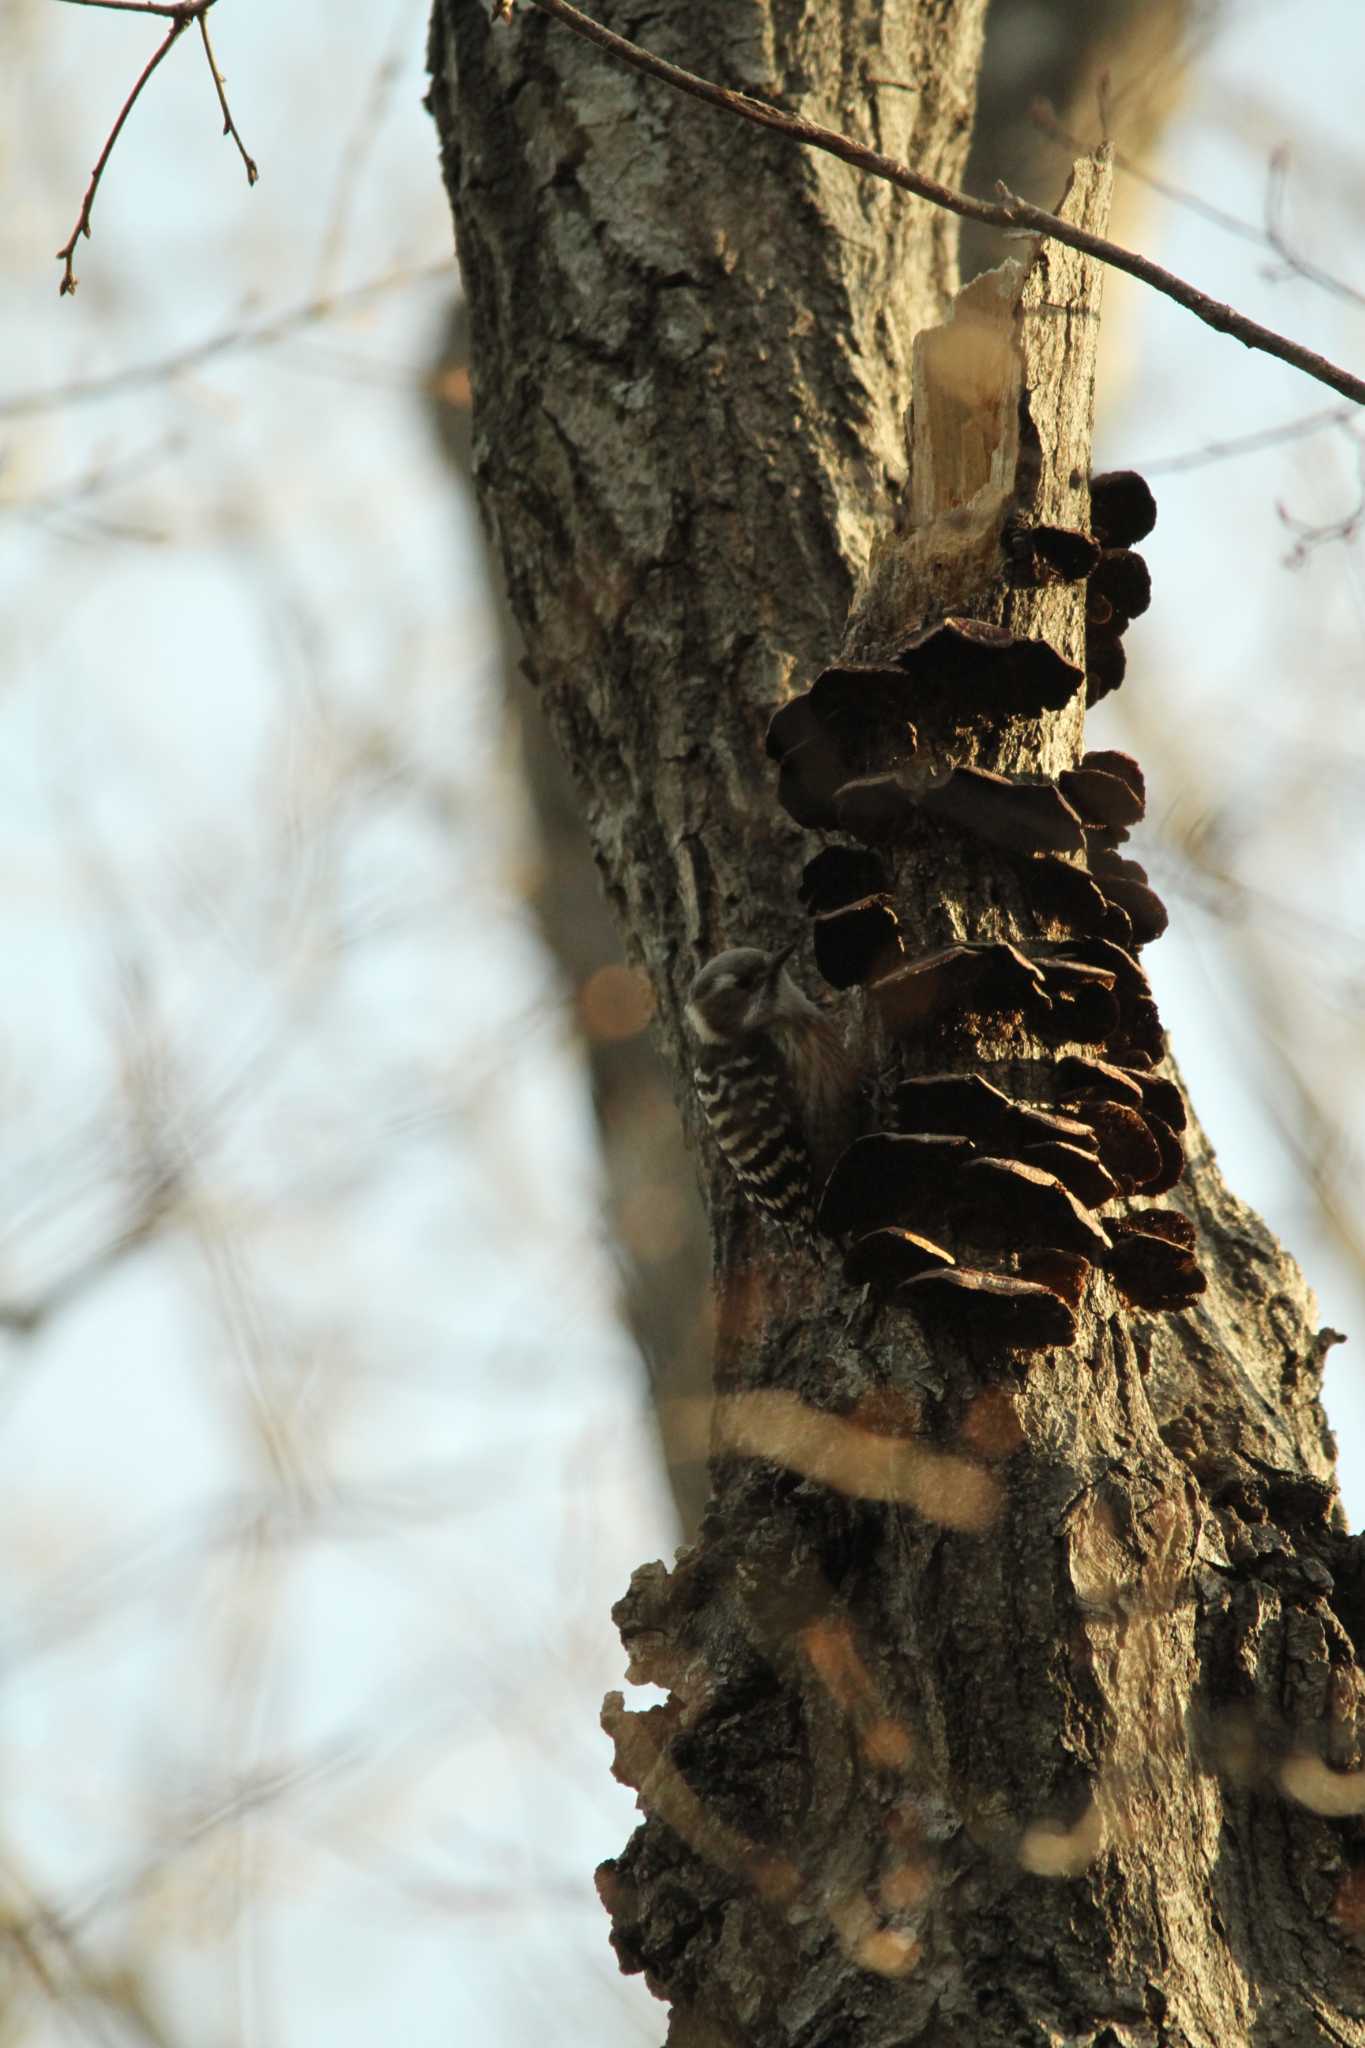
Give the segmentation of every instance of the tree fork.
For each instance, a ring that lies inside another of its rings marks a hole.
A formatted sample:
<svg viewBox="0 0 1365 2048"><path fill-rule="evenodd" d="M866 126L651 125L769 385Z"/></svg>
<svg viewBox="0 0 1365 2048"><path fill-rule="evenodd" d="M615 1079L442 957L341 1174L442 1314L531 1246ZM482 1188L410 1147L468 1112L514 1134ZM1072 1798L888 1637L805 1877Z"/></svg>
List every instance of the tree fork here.
<svg viewBox="0 0 1365 2048"><path fill-rule="evenodd" d="M671 2002L673 2048L834 2042L1198 2044L1365 2041L1357 1947L1365 1890L1357 1880L1359 1570L1335 1500L1310 1299L1294 1266L1225 1187L1195 1126L1180 1201L1196 1228L1209 1291L1178 1316L1134 1311L1096 1276L1076 1298L1074 1343L1006 1351L851 1292L831 1262L782 1261L721 1182L711 1191L723 1272L712 1502L697 1546L637 1574L618 1612L635 1679L664 1686L668 1704L634 1715L613 1695L604 1715L647 1817L623 1856L600 1874L621 1959ZM804 845L777 821L760 757L767 714L816 673L858 588L842 660L885 662L919 623L965 613L1081 661L1085 583L1037 574L1037 530L1083 531L1097 281L1083 258L1044 248L1019 278L982 280L917 351L908 518L892 539L876 501L898 466L895 433L910 393L908 332L940 318L952 274L942 223L852 207L815 166L762 160L529 22L492 42L481 10L451 3L437 11L433 93L473 314L479 480L544 699L578 777L610 896L662 992L663 1036L678 1059L678 1000L700 955L792 929ZM869 106L863 72L925 85L893 99L916 135L879 139L942 177L955 175L980 11L888 6L856 24L847 10L730 7L664 23L679 60L769 94L800 75L804 105ZM893 909L915 948L1021 937L1030 929L1014 866L958 819L892 835ZM964 765L1021 782L1075 771L1083 718L1077 692L1048 713L1009 720ZM1103 172L1083 167L1072 204L1101 209Z"/></svg>

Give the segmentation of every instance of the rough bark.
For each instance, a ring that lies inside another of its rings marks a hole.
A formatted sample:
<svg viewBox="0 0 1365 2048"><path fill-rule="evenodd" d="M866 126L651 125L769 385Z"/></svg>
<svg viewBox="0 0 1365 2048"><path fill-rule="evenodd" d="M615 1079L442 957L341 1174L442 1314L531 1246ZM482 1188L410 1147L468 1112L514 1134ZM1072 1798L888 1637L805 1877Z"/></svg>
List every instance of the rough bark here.
<svg viewBox="0 0 1365 2048"><path fill-rule="evenodd" d="M639 1715L607 1702L620 1773L639 1789L646 1822L602 1879L620 1959L672 2002L671 2043L1162 2044L1364 2042L1356 1857L1359 1571L1335 1501L1311 1303L1294 1266L1224 1186L1196 1127L1182 1202L1198 1227L1209 1293L1179 1317L1135 1313L1099 1284L1085 1296L1073 1347L1000 1356L860 1299L827 1260L781 1256L718 1179L709 1188L722 1290L714 1496L697 1546L639 1574L617 1610L636 1679L665 1685L669 1703ZM1002 569L1002 520L1022 492L1033 518L1083 526L1096 279L1055 249L1009 285L983 280L1002 396L976 474L940 430L935 344L920 349L910 524L893 533L915 330L941 320L954 282L951 224L619 73L533 15L499 34L470 0L443 0L435 15L433 97L473 318L476 472L542 699L575 774L609 900L659 992L661 1039L681 1070L680 999L699 959L727 944L789 934L806 843L776 808L763 746L768 714L835 651L883 658L926 616L962 610L1079 653L1085 626L1075 586L1020 589ZM609 16L678 61L849 129L951 181L965 146L982 11L971 0L757 7L730 0L655 17ZM924 834L896 849L895 907L920 946L1038 931L997 858ZM981 766L1051 775L1078 757L1078 699L1040 719L1009 721ZM981 515L933 523L966 488Z"/></svg>

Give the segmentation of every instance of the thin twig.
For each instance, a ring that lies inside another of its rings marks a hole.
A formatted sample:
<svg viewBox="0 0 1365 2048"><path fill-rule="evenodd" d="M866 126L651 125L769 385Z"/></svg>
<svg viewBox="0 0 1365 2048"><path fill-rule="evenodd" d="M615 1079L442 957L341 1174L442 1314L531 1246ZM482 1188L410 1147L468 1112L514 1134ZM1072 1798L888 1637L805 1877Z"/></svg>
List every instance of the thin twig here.
<svg viewBox="0 0 1365 2048"><path fill-rule="evenodd" d="M1354 416L1351 408L1344 405L1322 410L1240 436L1209 442L1198 448L1170 457L1143 461L1138 465L1143 475L1174 474L1201 467L1214 462L1254 453L1303 438L1327 428L1345 426Z"/></svg>
<svg viewBox="0 0 1365 2048"><path fill-rule="evenodd" d="M368 157L377 145L412 40L415 26L413 0L397 0L385 53L373 74L344 144L332 192L313 287L318 292L326 291L340 263L355 195L360 186Z"/></svg>
<svg viewBox="0 0 1365 2048"><path fill-rule="evenodd" d="M1328 543L1353 541L1357 536L1365 519L1365 445L1356 442L1358 488L1356 501L1350 511L1336 519L1315 525L1294 515L1283 502L1277 502L1276 510L1281 522L1296 535L1295 545L1284 561L1285 568L1297 570L1303 566L1314 549Z"/></svg>
<svg viewBox="0 0 1365 2048"><path fill-rule="evenodd" d="M154 15L173 20L182 20L182 25L202 10L195 0L65 0L65 4L90 6L112 11L122 11ZM204 7L214 4L214 0L201 0Z"/></svg>
<svg viewBox="0 0 1365 2048"><path fill-rule="evenodd" d="M0 518L14 514L29 518L43 518L69 511L72 507L120 488L144 475L159 462L183 447L182 437L172 434L161 437L151 445L119 459L94 464L80 475L29 497L0 497Z"/></svg>
<svg viewBox="0 0 1365 2048"><path fill-rule="evenodd" d="M1358 404L1365 404L1365 382L1316 353L1249 319L1145 258L1028 203L1001 186L994 204L964 194L844 135L803 120L751 96L725 88L674 65L609 30L563 0L531 0L538 9L627 64L713 106L827 153L949 212L1010 234L1034 234L1058 241L1130 275L1178 303L1210 327L1285 362Z"/></svg>
<svg viewBox="0 0 1365 2048"><path fill-rule="evenodd" d="M1365 305L1365 293L1305 257L1290 244L1287 234L1280 222L1285 200L1289 167L1287 151L1281 146L1272 156L1270 176L1267 182L1266 218L1266 238L1270 246L1291 273L1357 306Z"/></svg>
<svg viewBox="0 0 1365 2048"><path fill-rule="evenodd" d="M1289 246L1283 232L1272 223L1263 226L1231 213L1202 197L1151 173L1132 158L1114 150L1114 167L1164 198L1200 216L1227 233L1277 255L1289 270L1325 291L1358 305L1365 304L1365 293L1303 257ZM1039 97L1031 109L1031 119L1040 130L1077 155L1089 146L1065 127L1047 100Z"/></svg>
<svg viewBox="0 0 1365 2048"><path fill-rule="evenodd" d="M191 22L197 22L224 119L223 133L235 141L245 166L249 185L256 184L259 169L246 150L229 109L223 79L216 65L205 16L216 0L67 0L67 3L159 17L170 21L168 32L132 88L106 140L89 181L72 236L56 256L65 264L59 289L62 296L75 292L78 281L74 272L74 250L81 236L90 237L92 211L100 181L121 131L149 78Z"/></svg>
<svg viewBox="0 0 1365 2048"><path fill-rule="evenodd" d="M249 186L254 186L258 178L258 167L246 149L229 109L226 97L224 80L216 64L207 26L207 7L198 14L198 24L206 57L214 83L224 120L223 135L232 137L239 151L245 168Z"/></svg>
<svg viewBox="0 0 1365 2048"><path fill-rule="evenodd" d="M123 127L145 85L188 25L188 17L182 9L172 20L170 29L141 73L124 103L100 153L84 196L76 224L68 241L56 254L65 265L59 289L61 296L73 293L78 283L73 266L74 250L82 234L89 239L92 209L102 175ZM77 0L77 4L92 4L92 0ZM99 0L99 4L107 4L107 0Z"/></svg>
<svg viewBox="0 0 1365 2048"><path fill-rule="evenodd" d="M1266 248L1267 238L1263 227L1219 207L1198 194L1176 185L1151 173L1136 160L1115 148L1113 154L1115 168L1175 204L1182 206L1236 237ZM1039 130L1074 155L1085 153L1092 145L1065 126L1048 100L1041 96L1034 100L1030 109L1030 119Z"/></svg>
<svg viewBox="0 0 1365 2048"><path fill-rule="evenodd" d="M452 262L448 259L387 274L340 293L322 296L276 314L254 326L233 326L175 353L110 373L106 376L72 381L43 390L20 392L0 399L0 420L32 416L162 383L233 351L273 345L294 333L338 315L352 307L401 288L432 281L453 282Z"/></svg>

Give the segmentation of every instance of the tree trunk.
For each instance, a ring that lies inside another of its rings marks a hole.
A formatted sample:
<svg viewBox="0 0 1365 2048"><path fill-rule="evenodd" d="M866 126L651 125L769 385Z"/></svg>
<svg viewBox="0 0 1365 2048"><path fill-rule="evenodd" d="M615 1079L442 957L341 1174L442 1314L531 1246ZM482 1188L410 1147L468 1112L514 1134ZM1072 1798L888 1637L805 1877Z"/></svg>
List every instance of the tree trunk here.
<svg viewBox="0 0 1365 2048"><path fill-rule="evenodd" d="M1359 1577L1334 1494L1311 1303L1293 1265L1229 1192L1195 1127L1180 1193L1209 1289L1179 1315L1144 1310L1189 1258L1168 1236L1136 1278L1110 1202L1108 1243L1080 1201L1034 1245L1009 1204L991 1255L977 1208L955 1281L867 1295L817 1252L782 1253L714 1171L709 1191L721 1286L713 1495L697 1546L638 1574L617 1611L637 1679L666 1687L666 1706L605 1716L647 1819L601 1880L620 1960L671 2002L674 2048L738 2044L1365 2043L1359 1950L1365 1883L1355 1879ZM1155 930L1153 903L1093 817L1081 866L1028 836L1066 828L1055 781L1081 758L1082 664L1095 691L1106 650L1083 560L1097 276L1055 245L971 286L938 336L956 279L950 220L666 93L527 11L497 31L471 0L438 0L432 89L473 324L476 475L544 706L574 772L609 901L658 992L661 1039L682 1074L681 1001L698 962L725 945L789 937L810 842L777 807L764 743L771 712L785 798L807 820L863 840L885 880L856 908L823 900L816 955L838 982L879 984L857 1012L875 1122L884 1127L930 1069L983 1074L1038 1112L1088 1112L1105 1159L1113 1132L1180 1121L1139 970L1117 969L1113 932ZM838 127L951 182L966 150L983 8L976 0L726 2L652 16L640 33L662 55ZM905 1254L905 1145L868 1137L825 1198L860 1277ZM1039 697L1028 717L943 704L944 675L988 666ZM888 664L905 646L927 708L918 740L888 704ZM873 672L799 696L838 646ZM1082 166L1069 204L1096 219L1106 200L1103 168ZM1096 1104L1081 1080L1098 1043L1116 1098ZM914 390L913 467L904 507L902 417ZM986 624L914 642L917 629L960 614ZM979 1161L1020 1195L1046 1178ZM829 729L854 760L822 782ZM907 975L904 962L938 947L951 959Z"/></svg>

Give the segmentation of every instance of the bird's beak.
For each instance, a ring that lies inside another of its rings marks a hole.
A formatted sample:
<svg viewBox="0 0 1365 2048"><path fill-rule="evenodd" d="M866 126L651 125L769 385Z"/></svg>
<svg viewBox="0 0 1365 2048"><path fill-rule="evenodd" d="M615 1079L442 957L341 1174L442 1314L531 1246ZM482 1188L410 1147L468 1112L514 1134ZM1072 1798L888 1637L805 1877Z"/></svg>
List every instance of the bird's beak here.
<svg viewBox="0 0 1365 2048"><path fill-rule="evenodd" d="M767 977L768 984L775 987L778 977L788 961L799 948L806 934L801 932L772 958Z"/></svg>

